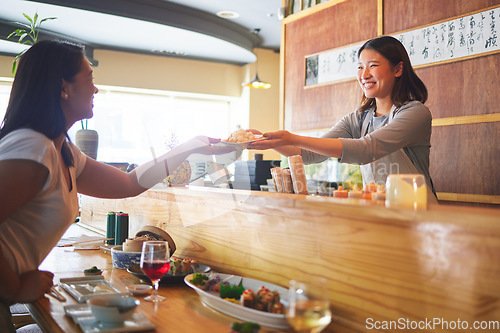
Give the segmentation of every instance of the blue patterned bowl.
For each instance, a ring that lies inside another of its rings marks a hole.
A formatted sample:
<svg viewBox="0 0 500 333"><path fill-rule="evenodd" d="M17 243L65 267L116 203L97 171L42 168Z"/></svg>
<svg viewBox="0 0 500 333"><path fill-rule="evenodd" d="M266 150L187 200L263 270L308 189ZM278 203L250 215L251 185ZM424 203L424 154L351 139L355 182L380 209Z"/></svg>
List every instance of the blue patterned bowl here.
<svg viewBox="0 0 500 333"><path fill-rule="evenodd" d="M111 252L113 267L121 269L126 269L132 265L136 265L140 264L141 252L127 252L122 250L122 245L118 246L111 247Z"/></svg>

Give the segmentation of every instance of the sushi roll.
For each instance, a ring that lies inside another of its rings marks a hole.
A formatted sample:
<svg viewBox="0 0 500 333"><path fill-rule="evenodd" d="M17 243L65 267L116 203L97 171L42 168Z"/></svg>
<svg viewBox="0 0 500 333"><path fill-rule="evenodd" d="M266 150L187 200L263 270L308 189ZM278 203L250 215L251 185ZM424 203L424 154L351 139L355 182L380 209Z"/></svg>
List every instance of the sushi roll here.
<svg viewBox="0 0 500 333"><path fill-rule="evenodd" d="M266 294L270 291L269 289L263 286L259 288L256 294L257 294L257 298L259 299L260 298Z"/></svg>
<svg viewBox="0 0 500 333"><path fill-rule="evenodd" d="M273 292L269 291L266 291L259 299L259 303L263 306L261 306L263 311L267 312L271 312L272 309L274 304L276 303L276 296Z"/></svg>
<svg viewBox="0 0 500 333"><path fill-rule="evenodd" d="M255 296L254 292L250 289L247 289L241 294L240 299L240 304L246 307L253 308L255 303Z"/></svg>
<svg viewBox="0 0 500 333"><path fill-rule="evenodd" d="M192 272L191 263L191 259L187 258L186 258L182 260L181 267L182 274L188 274Z"/></svg>
<svg viewBox="0 0 500 333"><path fill-rule="evenodd" d="M280 302L276 302L272 307L270 312L272 313L279 314L284 314L284 305Z"/></svg>
<svg viewBox="0 0 500 333"><path fill-rule="evenodd" d="M193 272L197 272L199 270L199 266L197 260L193 259L191 259L191 267Z"/></svg>
<svg viewBox="0 0 500 333"><path fill-rule="evenodd" d="M172 275L180 275L181 273L181 266L182 260L179 258L174 258L172 259L171 260L171 269Z"/></svg>

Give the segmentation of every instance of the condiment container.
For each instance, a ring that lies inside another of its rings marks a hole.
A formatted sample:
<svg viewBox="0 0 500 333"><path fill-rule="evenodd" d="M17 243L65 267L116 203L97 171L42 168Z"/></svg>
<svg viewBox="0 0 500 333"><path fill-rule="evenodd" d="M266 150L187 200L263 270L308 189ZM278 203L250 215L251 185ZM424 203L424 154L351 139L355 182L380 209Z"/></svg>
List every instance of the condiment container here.
<svg viewBox="0 0 500 333"><path fill-rule="evenodd" d="M114 212L108 212L107 217L107 221L106 238L114 238L111 240L107 240L106 243L111 245L115 244L114 237L115 239L115 231L116 217L116 213Z"/></svg>
<svg viewBox="0 0 500 333"><path fill-rule="evenodd" d="M341 198L346 198L348 197L348 193L347 190L343 190L342 186L339 186L337 190L333 192L334 197Z"/></svg>
<svg viewBox="0 0 500 333"><path fill-rule="evenodd" d="M116 214L115 233L115 245L122 245L124 241L128 238L129 228L129 218L128 214L120 212Z"/></svg>
<svg viewBox="0 0 500 333"><path fill-rule="evenodd" d="M353 190L348 192L348 198L357 199L361 199L362 197L363 192L358 190Z"/></svg>

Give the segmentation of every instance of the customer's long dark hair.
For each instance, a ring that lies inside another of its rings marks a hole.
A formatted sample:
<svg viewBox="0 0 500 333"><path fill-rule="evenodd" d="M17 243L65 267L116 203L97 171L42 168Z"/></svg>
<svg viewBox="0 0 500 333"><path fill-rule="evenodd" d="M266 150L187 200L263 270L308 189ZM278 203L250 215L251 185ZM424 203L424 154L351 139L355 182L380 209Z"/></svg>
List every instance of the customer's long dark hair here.
<svg viewBox="0 0 500 333"><path fill-rule="evenodd" d="M413 70L410 60L405 48L396 38L389 36L381 36L365 42L358 52L358 59L363 49L371 49L377 52L387 59L393 68L401 62L403 65L402 75L396 78L395 84L392 91L391 97L395 106L401 106L413 100L419 101L423 103L427 100L428 94L425 85ZM360 107L358 111L362 113L372 106L375 106L375 98L367 98L363 94Z"/></svg>
<svg viewBox="0 0 500 333"><path fill-rule="evenodd" d="M80 71L84 56L84 47L62 41L40 41L29 48L20 58L18 66L13 83L8 106L0 131L0 140L15 129L28 128L39 132L53 140L63 134L67 137L66 121L60 104L63 79L69 82L73 81L75 75ZM69 166L73 166L73 157L64 141L62 153L65 164Z"/></svg>

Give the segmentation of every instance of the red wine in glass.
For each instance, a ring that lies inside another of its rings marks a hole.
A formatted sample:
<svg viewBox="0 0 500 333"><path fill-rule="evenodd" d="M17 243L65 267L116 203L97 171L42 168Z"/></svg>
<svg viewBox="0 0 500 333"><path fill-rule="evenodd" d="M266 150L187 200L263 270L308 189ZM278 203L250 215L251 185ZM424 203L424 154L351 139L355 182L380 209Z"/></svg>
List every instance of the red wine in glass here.
<svg viewBox="0 0 500 333"><path fill-rule="evenodd" d="M145 262L141 268L145 275L149 277L151 281L155 280L159 280L169 271L170 267L170 261L155 261L153 262Z"/></svg>
<svg viewBox="0 0 500 333"><path fill-rule="evenodd" d="M158 295L159 280L170 270L170 255L168 242L164 241L145 241L143 245L140 262L140 266L142 270L151 280L154 286L154 291L152 295L145 298L144 300L154 302L159 302L164 300L166 298Z"/></svg>

